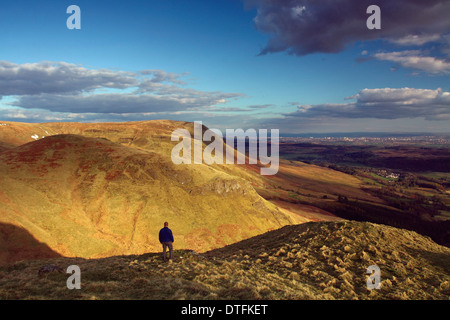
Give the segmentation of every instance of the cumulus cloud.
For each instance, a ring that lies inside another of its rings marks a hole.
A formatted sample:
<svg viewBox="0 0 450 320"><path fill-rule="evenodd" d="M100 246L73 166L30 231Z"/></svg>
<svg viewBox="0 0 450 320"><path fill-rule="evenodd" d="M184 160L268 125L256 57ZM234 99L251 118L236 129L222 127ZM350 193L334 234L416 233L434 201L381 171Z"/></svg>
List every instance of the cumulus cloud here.
<svg viewBox="0 0 450 320"><path fill-rule="evenodd" d="M27 109L43 109L58 112L85 113L93 112L98 113L131 113L154 112L162 112L187 110L195 108L199 109L226 102L226 99L219 95L208 93L191 97L175 97L168 95L133 94L115 93L107 94L77 95L65 95L45 94L30 96L31 95L22 96L16 101L10 103L11 105Z"/></svg>
<svg viewBox="0 0 450 320"><path fill-rule="evenodd" d="M0 95L6 96L11 95L31 95L45 93L75 93L85 91L90 91L100 88L111 88L122 89L131 87L139 84L134 74L130 72L106 70L107 69L90 69L77 65L64 62L48 62L17 64L6 61L0 61Z"/></svg>
<svg viewBox="0 0 450 320"><path fill-rule="evenodd" d="M5 61L0 61L0 96L14 97L13 101L6 102L2 104L25 109L40 109L64 113L147 113L180 111L194 109L210 108L245 96L241 93L226 93L218 91L201 91L185 87L187 83L183 79L189 73L173 73L154 69L132 72L102 69L89 69L82 66L63 62L48 62L17 64ZM114 90L113 94L107 91Z"/></svg>
<svg viewBox="0 0 450 320"><path fill-rule="evenodd" d="M296 112L285 114L286 117L318 118L365 118L388 119L416 118L420 117L430 120L450 120L450 92L446 92L439 88L435 90L427 89L401 88L381 88L379 89L364 89L354 96L346 98L349 100L356 100L355 102L335 104L303 105L299 105Z"/></svg>
<svg viewBox="0 0 450 320"><path fill-rule="evenodd" d="M257 29L272 36L260 53L262 54L285 51L300 56L318 52L327 53L335 53L343 50L345 46L354 42L377 39L383 39L395 41L400 44L423 43L436 40L437 35L447 33L450 29L450 0L430 0L426 1L418 0L379 0L375 2L381 9L381 30L367 30L366 21L369 16L366 12L368 6L374 4L373 1L333 0L245 0L248 7L257 7L257 15L254 20Z"/></svg>
<svg viewBox="0 0 450 320"><path fill-rule="evenodd" d="M404 50L406 51L392 52L382 52L374 54L374 58L380 60L389 61L397 63L403 67L416 69L430 73L450 73L450 63L443 59L427 56L423 56L419 50Z"/></svg>
<svg viewBox="0 0 450 320"><path fill-rule="evenodd" d="M113 93L109 94L75 95L65 95L43 94L32 96L22 96L11 105L27 109L43 109L56 112L87 113L91 112L100 113L129 113L152 112L158 112L185 109L186 105L182 101L178 101L169 97L164 97L149 95L138 95L128 94Z"/></svg>

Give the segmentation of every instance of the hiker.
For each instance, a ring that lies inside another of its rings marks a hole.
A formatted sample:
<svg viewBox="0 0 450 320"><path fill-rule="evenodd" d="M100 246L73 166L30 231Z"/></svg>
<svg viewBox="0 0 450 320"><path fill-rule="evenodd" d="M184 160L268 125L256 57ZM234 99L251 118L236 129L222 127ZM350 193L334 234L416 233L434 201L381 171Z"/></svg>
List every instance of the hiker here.
<svg viewBox="0 0 450 320"><path fill-rule="evenodd" d="M173 256L173 244L174 240L172 232L168 227L168 222L164 222L164 228L161 229L159 233L159 240L160 242L163 246L163 256L164 262L166 259L166 250L167 246L169 248L170 256L170 260L172 260Z"/></svg>

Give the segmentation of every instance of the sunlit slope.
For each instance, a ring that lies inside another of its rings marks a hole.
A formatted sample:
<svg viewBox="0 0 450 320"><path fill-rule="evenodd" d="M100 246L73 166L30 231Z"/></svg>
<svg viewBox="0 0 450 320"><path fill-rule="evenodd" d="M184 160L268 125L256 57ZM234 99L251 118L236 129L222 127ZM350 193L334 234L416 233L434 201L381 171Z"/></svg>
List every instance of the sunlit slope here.
<svg viewBox="0 0 450 320"><path fill-rule="evenodd" d="M447 300L450 294L450 249L436 243L429 238L412 231L366 222L344 221L346 222L322 222L288 226L206 253L205 256L217 260L233 260L244 266L254 262L263 269L286 280L285 298L356 299L442 299ZM367 268L374 265L380 267L380 289L367 290Z"/></svg>
<svg viewBox="0 0 450 320"><path fill-rule="evenodd" d="M281 205L287 214L291 215L295 222L316 221L334 219L332 215L307 205L296 204L294 209L292 203L281 202L276 200L289 198L289 191L312 194L319 199L325 194L333 195L344 194L351 196L359 196L364 199L370 196L360 190L360 181L354 177L326 168L289 161L281 160L279 171L276 176L261 176L261 165L250 165L247 158L246 165L228 164L215 164L208 166L210 170L215 170L234 177L242 178L251 183L257 192L277 205ZM75 134L87 137L104 138L119 144L140 150L145 150L157 153L164 157L169 157L175 145L180 142L171 140L171 134L178 129L186 129L194 138L194 123L168 120L153 120L118 123L76 123L72 122L52 123L28 124L12 122L4 122L5 126L0 126L0 143L19 145L23 143L40 139L47 134ZM190 167L191 170L203 170L204 166L195 165ZM192 142L192 158L194 153L194 146ZM208 128L203 127L202 133ZM207 145L203 142L203 148Z"/></svg>
<svg viewBox="0 0 450 320"><path fill-rule="evenodd" d="M38 140L51 135L66 134L73 134L96 138L104 138L116 143L126 146L142 150L146 150L163 155L165 157L170 157L172 150L179 141L171 141L171 136L174 131L178 129L184 129L188 130L192 138L194 138L194 123L189 122L166 120L152 120L148 121L121 122L103 123L84 123L70 122L34 123L4 122L0 123L0 151L29 142ZM250 181L260 181L260 168L257 166L250 166L250 170L246 166L230 164L228 165L213 164L211 167L229 174L245 178ZM194 153L194 143L192 143L192 160ZM208 129L203 125L202 132ZM203 142L203 148L207 145ZM225 145L224 147L224 157L225 155Z"/></svg>
<svg viewBox="0 0 450 320"><path fill-rule="evenodd" d="M178 142L171 141L171 134L178 129L187 129L194 138L194 123L168 120L151 120L149 121L121 122L103 123L83 123L69 122L35 123L3 122L4 125L0 126L0 152L2 144L6 147L16 146L51 135L62 134L75 134L87 137L104 138L125 146L146 150L166 156L170 156L173 148ZM274 176L261 176L260 165L248 165L248 158L245 165L225 165L213 164L211 167L229 174L242 177L258 186L282 186L288 188L302 188L317 193L339 193L358 194L362 199L369 196L359 191L361 183L359 179L343 173L329 169L294 161L280 160L280 167L278 173ZM207 128L203 126L203 133ZM192 155L195 150L192 146Z"/></svg>
<svg viewBox="0 0 450 320"><path fill-rule="evenodd" d="M90 138L78 135L57 135L44 138L1 153L0 158L0 221L25 228L38 241L46 244L57 253L68 256L95 257L129 253L141 253L160 249L157 234L164 221L169 221L175 235L177 248L188 248L201 251L222 246L294 222L289 217L258 195L246 180L230 175L206 165L173 165L170 156L160 150L156 152L123 145L101 138Z"/></svg>
<svg viewBox="0 0 450 320"><path fill-rule="evenodd" d="M178 129L187 129L194 138L194 124L189 122L161 120L116 123L35 123L1 122L0 127L0 153L9 160L0 164L6 174L2 176L1 197L6 200L1 203L2 212L7 212L2 221L20 222L24 227L30 214L36 211L35 205L46 215L72 217L62 219L64 228L60 229L59 222L55 222L56 229L67 235L78 234L83 241L79 243L81 255L95 255L100 251L107 255L127 247L128 252L145 252L144 243L150 248L155 247L155 233L163 221L155 222L158 226L150 230L146 223L149 212L156 212L155 216L168 220L181 213L185 220L174 231L180 231L177 244L200 251L223 245L285 224L339 219L314 205L316 202L333 201L340 195L371 201L381 201L360 190L361 182L355 177L329 169L297 162L281 160L279 171L276 176L262 176L260 165L215 164L211 165L174 165L170 158L172 150L179 142L170 140L172 133ZM49 237L48 230L29 220L28 228L34 228L33 235L37 235L39 241L49 238L58 252L69 255L78 254L64 239ZM100 140L93 143L63 141L56 143L55 136L68 134ZM250 207L256 217L265 209L275 214L263 213L264 218L251 222L254 217L243 211ZM131 237L130 229L133 223L144 224L142 234L138 232ZM74 232L66 220L74 220L83 227ZM125 215L123 219L109 218L109 212ZM233 196L240 193L241 199L247 199L243 207ZM36 143L32 149L20 145L30 142ZM35 157L32 163L26 164L28 157ZM255 189L257 193L272 202L266 201L256 194ZM75 219L69 213L78 212ZM13 153L21 155L12 158Z"/></svg>

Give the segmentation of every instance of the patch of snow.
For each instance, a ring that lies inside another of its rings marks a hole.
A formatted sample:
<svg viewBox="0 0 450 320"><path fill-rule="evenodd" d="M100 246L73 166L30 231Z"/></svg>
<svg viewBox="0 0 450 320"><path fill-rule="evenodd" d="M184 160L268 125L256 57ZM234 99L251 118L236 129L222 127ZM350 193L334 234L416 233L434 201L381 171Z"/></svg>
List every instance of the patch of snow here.
<svg viewBox="0 0 450 320"><path fill-rule="evenodd" d="M39 139L39 136L36 134L35 134L30 137L36 140Z"/></svg>

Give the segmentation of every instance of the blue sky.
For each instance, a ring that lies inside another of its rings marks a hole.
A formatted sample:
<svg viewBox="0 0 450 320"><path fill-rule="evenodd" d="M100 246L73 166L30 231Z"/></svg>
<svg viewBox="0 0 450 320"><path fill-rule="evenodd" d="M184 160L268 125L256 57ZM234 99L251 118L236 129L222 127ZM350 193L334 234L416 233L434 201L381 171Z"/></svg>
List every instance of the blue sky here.
<svg viewBox="0 0 450 320"><path fill-rule="evenodd" d="M215 128L277 128L283 133L373 131L400 132L449 132L450 115L450 1L434 0L422 3L412 0L376 1L381 10L381 30L367 30L366 20L370 15L364 11L374 1L320 0L313 2L306 0L224 0L80 1L18 1L3 3L0 12L0 120L31 122L64 121L128 121L158 119L198 121ZM81 8L81 30L70 30L66 27L67 7L74 4Z"/></svg>

